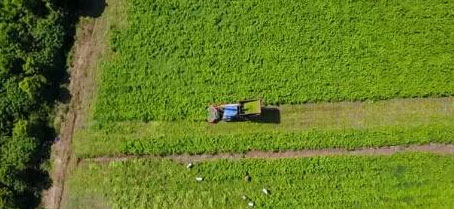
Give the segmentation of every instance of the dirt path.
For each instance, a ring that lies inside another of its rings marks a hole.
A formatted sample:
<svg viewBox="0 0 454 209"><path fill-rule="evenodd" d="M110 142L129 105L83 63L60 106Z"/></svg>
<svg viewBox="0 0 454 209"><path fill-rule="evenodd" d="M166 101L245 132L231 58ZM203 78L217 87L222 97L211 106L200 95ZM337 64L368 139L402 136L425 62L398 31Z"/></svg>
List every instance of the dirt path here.
<svg viewBox="0 0 454 209"><path fill-rule="evenodd" d="M134 159L170 159L180 163L196 162L200 162L212 160L229 159L268 159L291 158L313 157L320 156L332 156L345 155L360 156L383 155L390 155L402 152L425 152L437 154L454 154L454 145L437 144L433 144L404 146L393 146L377 148L364 148L352 150L342 149L327 149L305 150L274 152L258 151L252 151L242 154L221 153L212 155L207 154L195 155L180 155L158 156L151 155L137 156L126 156L106 157L102 157L81 159L80 162L94 162L107 163L113 161L124 161Z"/></svg>
<svg viewBox="0 0 454 209"><path fill-rule="evenodd" d="M81 129L89 115L92 104L91 103L95 90L95 82L100 61L100 57L105 57L108 52L107 42L108 38L107 29L114 23L122 26L122 21L118 19L126 19L120 16L123 5L115 0L81 0L79 12L80 18L77 26L75 42L73 48L72 61L70 71L70 83L68 88L71 95L71 99L68 112L64 114L64 120L61 124L60 133L60 141L53 145L51 154L52 170L50 174L52 179L52 187L43 193L42 202L42 206L47 209L59 209L63 207L66 194L65 185L66 177L77 164L77 160L72 149L72 141L73 135L76 131ZM107 7L109 4L116 5L112 7Z"/></svg>
<svg viewBox="0 0 454 209"><path fill-rule="evenodd" d="M51 175L52 179L52 187L43 193L43 204L46 209L59 209L64 191L65 187L65 178L71 166L75 164L72 149L72 140L73 134L77 128L81 126L85 109L89 106L87 97L91 97L94 87L94 72L89 71L93 68L93 59L99 56L100 51L94 33L97 23L95 19L82 24L78 32L74 50L73 59L71 70L69 90L71 94L71 100L69 110L66 114L64 120L61 125L60 134L60 141L53 145L52 150L52 171Z"/></svg>

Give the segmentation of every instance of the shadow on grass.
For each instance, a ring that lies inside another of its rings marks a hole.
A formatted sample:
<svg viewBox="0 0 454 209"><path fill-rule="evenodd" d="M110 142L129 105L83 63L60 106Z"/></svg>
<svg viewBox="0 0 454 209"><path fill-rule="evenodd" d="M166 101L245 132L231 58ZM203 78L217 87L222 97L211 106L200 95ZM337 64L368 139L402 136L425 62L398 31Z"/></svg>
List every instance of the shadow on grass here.
<svg viewBox="0 0 454 209"><path fill-rule="evenodd" d="M261 111L262 111L261 115L256 117L251 118L252 123L253 122L260 123L272 123L279 124L281 121L281 116L280 111L278 108L274 107L262 107Z"/></svg>

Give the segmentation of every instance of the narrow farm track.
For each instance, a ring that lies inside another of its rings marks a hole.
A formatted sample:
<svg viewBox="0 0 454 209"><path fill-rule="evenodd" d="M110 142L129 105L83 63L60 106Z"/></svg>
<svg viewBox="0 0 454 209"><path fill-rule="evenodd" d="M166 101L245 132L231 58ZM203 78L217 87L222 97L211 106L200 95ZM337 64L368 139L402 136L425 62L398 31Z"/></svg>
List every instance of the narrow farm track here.
<svg viewBox="0 0 454 209"><path fill-rule="evenodd" d="M162 156L148 155L136 156L132 155L118 156L114 156L110 157L108 156L92 158L85 158L77 160L79 163L90 162L108 163L114 161L123 161L135 159L169 159L180 163L197 162L225 159L269 159L292 158L314 157L321 156L336 156L343 155L360 156L383 155L390 155L403 152L424 152L438 154L454 154L454 145L438 144L430 143L432 144L404 146L394 146L375 148L363 148L351 150L343 149L328 149L306 150L287 151L277 152L255 151L250 151L244 154L234 153L205 154L195 155L189 155L185 154L181 155L174 155Z"/></svg>
<svg viewBox="0 0 454 209"><path fill-rule="evenodd" d="M52 147L52 158L53 162L51 175L52 179L52 187L44 192L42 201L45 208L50 209L60 209L65 191L65 180L68 172L75 164L72 147L72 139L76 129L80 128L84 119L84 112L87 107L94 88L94 73L90 71L95 63L91 61L100 55L100 47L96 36L95 31L99 31L97 20L94 19L82 25L78 34L74 49L73 61L71 65L71 81L69 85L69 90L71 94L71 100L69 109L65 116L65 120L61 123L60 140Z"/></svg>

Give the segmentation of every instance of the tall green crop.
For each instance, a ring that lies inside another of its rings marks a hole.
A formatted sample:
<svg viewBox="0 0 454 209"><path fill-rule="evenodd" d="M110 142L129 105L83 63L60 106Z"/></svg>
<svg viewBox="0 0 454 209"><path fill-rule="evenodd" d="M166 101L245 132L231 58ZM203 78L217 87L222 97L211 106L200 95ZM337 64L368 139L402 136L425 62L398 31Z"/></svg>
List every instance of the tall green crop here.
<svg viewBox="0 0 454 209"><path fill-rule="evenodd" d="M375 100L399 97L420 97L454 95L454 89L454 50L454 2L441 0L393 1L358 1L336 0L327 1L305 0L292 1L262 0L128 0L127 26L125 30L111 32L111 47L115 51L112 59L106 60L102 68L98 98L94 110L94 117L99 120L167 120L184 119L199 120L204 119L206 106L211 103L232 102L242 99L262 98L269 104L290 104L321 101L365 100L370 99Z"/></svg>

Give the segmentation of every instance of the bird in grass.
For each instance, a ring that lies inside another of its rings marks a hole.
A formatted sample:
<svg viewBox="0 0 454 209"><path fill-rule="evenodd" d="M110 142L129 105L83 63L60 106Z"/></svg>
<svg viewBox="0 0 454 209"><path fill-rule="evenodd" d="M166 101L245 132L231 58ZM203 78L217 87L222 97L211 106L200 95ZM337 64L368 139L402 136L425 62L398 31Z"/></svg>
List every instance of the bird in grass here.
<svg viewBox="0 0 454 209"><path fill-rule="evenodd" d="M193 163L191 162L189 163L188 163L186 167L189 169L191 169L193 167Z"/></svg>
<svg viewBox="0 0 454 209"><path fill-rule="evenodd" d="M248 200L249 199L248 196L244 195L241 196L242 200Z"/></svg>
<svg viewBox="0 0 454 209"><path fill-rule="evenodd" d="M251 177L247 171L244 177L244 179L246 182L250 182L251 181Z"/></svg>
<svg viewBox="0 0 454 209"><path fill-rule="evenodd" d="M263 187L262 192L266 195L270 195L270 191L268 189L264 188Z"/></svg>

